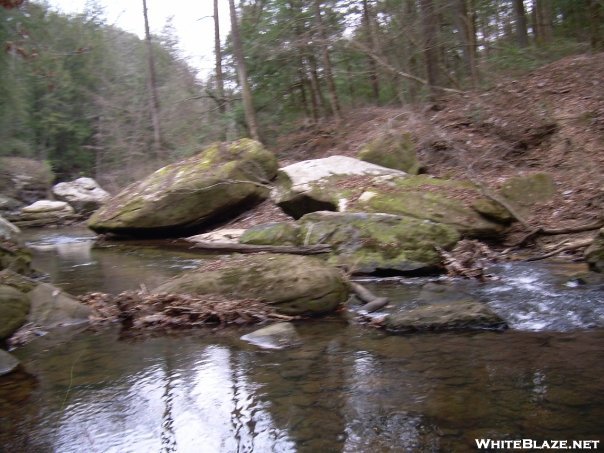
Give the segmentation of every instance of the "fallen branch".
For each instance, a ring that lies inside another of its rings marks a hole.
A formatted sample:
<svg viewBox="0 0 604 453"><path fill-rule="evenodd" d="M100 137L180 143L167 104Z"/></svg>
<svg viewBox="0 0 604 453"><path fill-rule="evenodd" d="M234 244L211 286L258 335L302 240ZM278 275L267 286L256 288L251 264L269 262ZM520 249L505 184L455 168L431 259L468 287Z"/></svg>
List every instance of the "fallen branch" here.
<svg viewBox="0 0 604 453"><path fill-rule="evenodd" d="M429 84L427 80L421 78L398 69L391 65L381 57L371 50L359 42L354 40L352 40L347 43L353 47L365 53L379 65L389 71L402 77L419 83L428 86ZM434 85L433 88L440 90L444 92L459 94L463 94L465 91Z"/></svg>
<svg viewBox="0 0 604 453"><path fill-rule="evenodd" d="M524 260L528 262L531 261L535 261L545 259L566 251L570 251L575 250L589 246L593 242L592 238L587 239L579 240L569 244L561 246L558 246L553 250L548 253L534 257L528 258Z"/></svg>
<svg viewBox="0 0 604 453"><path fill-rule="evenodd" d="M385 297L380 297L375 295L370 291L366 288L359 284L351 281L348 282L349 287L355 294L364 304L361 309L366 311L367 313L371 313L380 309L387 305L389 303L389 299Z"/></svg>
<svg viewBox="0 0 604 453"><path fill-rule="evenodd" d="M331 252L331 246L326 244L322 244L307 246L286 246L264 245L240 244L201 241L199 242L194 242L191 248L194 248L213 251L223 251L228 252L251 253L265 252L274 253L284 253L304 255L309 255L327 253Z"/></svg>
<svg viewBox="0 0 604 453"><path fill-rule="evenodd" d="M533 229L510 247L517 247L523 244L535 236L540 235L556 235L578 233L596 230L602 228L604 225L604 220L600 219L596 221L588 224L580 225L575 227L547 228L538 227Z"/></svg>

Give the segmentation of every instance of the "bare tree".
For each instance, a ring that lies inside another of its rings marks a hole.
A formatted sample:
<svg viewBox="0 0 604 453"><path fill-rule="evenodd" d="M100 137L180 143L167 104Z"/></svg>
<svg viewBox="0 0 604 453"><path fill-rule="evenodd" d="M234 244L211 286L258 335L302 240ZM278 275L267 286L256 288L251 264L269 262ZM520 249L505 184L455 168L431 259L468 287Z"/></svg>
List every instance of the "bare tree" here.
<svg viewBox="0 0 604 453"><path fill-rule="evenodd" d="M375 22L368 0L362 0L363 10L363 21L368 40L368 45L376 55L379 55L377 39L374 27ZM376 103L379 102L379 92L380 94L379 81L377 67L375 60L368 55L369 75L370 83Z"/></svg>
<svg viewBox="0 0 604 453"><path fill-rule="evenodd" d="M424 40L424 53L428 83L432 98L439 92L437 88L440 84L439 52L437 38L439 25L438 22L438 16L436 13L433 0L420 0L420 5L422 20L422 28Z"/></svg>
<svg viewBox="0 0 604 453"><path fill-rule="evenodd" d="M145 29L145 37L148 53L149 86L150 96L151 94L150 105L151 117L154 135L154 147L157 158L161 158L162 150L162 143L160 127L159 113L160 107L157 89L156 75L154 57L150 32L146 0L143 0L143 10Z"/></svg>
<svg viewBox="0 0 604 453"><path fill-rule="evenodd" d="M233 51L237 68L238 76L241 88L244 107L244 111L249 133L254 140L259 140L259 136L255 110L253 104L252 93L248 82L247 71L242 46L237 15L235 7L234 0L229 0L231 27L231 33L233 44Z"/></svg>
<svg viewBox="0 0 604 453"><path fill-rule="evenodd" d="M524 0L514 0L513 3L516 22L516 34L518 45L521 47L528 47L528 42L527 23L524 5Z"/></svg>
<svg viewBox="0 0 604 453"><path fill-rule="evenodd" d="M224 114L226 111L226 106L224 96L224 81L222 67L222 55L220 37L219 12L218 5L218 0L214 0L213 6L214 6L213 14L215 37L215 66L216 88L216 94L218 101L218 106L220 113Z"/></svg>
<svg viewBox="0 0 604 453"><path fill-rule="evenodd" d="M321 11L321 0L314 0L314 9L315 19L321 42L320 45L323 64L323 68L330 100L331 109L336 121L340 121L342 119L339 101L333 77L333 73L327 40L327 33L323 21Z"/></svg>

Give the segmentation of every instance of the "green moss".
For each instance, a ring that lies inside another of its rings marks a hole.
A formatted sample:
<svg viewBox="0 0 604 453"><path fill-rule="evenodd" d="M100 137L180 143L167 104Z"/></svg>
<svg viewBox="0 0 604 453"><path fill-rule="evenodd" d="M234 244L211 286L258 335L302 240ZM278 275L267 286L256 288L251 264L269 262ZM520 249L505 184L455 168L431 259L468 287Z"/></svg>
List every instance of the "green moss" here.
<svg viewBox="0 0 604 453"><path fill-rule="evenodd" d="M264 199L268 196L270 190L255 183L273 179L277 169L276 157L264 149L261 144L250 140L241 140L230 144L213 144L196 156L160 169L141 182L131 185L119 194L93 215L88 224L90 228L98 232L108 232L120 230L147 230L188 228L194 225L204 223L217 216L222 216L231 210L235 216L240 206Z"/></svg>
<svg viewBox="0 0 604 453"><path fill-rule="evenodd" d="M550 200L554 195L556 191L554 180L550 174L544 173L534 173L536 174L515 177L511 178L505 182L499 192L504 197L515 205L521 207L529 207L536 203L544 202Z"/></svg>
<svg viewBox="0 0 604 453"><path fill-rule="evenodd" d="M362 148L358 156L361 160L389 168L398 169L410 174L416 174L420 171L421 167L416 155L414 143L411 139L410 134L398 134L386 134L369 143Z"/></svg>
<svg viewBox="0 0 604 453"><path fill-rule="evenodd" d="M246 230L238 241L243 244L270 245L300 245L299 232L299 228L296 224L282 222L284 223L274 223L259 225Z"/></svg>
<svg viewBox="0 0 604 453"><path fill-rule="evenodd" d="M446 249L453 247L459 239L459 235L455 229L449 226L415 219L389 215L360 213L310 213L300 220L300 236L306 244L326 243L331 245L334 250L328 261L333 264L343 265L361 272L373 272L379 269L387 269L405 271L433 268L439 264L440 257L435 248L435 244Z"/></svg>

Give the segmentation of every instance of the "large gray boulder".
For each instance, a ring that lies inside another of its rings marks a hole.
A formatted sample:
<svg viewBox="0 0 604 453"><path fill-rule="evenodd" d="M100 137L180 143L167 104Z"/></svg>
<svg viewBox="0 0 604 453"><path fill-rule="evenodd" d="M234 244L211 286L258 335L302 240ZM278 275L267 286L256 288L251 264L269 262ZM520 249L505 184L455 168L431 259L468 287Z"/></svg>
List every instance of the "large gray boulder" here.
<svg viewBox="0 0 604 453"><path fill-rule="evenodd" d="M258 299L274 307L278 312L289 315L311 315L331 312L348 299L348 288L339 270L326 264L319 258L291 255L267 254L258 254L226 259L217 266L217 270L210 270L203 268L186 272L180 276L165 283L154 290L155 293L219 294L236 298L251 298Z"/></svg>
<svg viewBox="0 0 604 453"><path fill-rule="evenodd" d="M452 225L465 237L490 237L502 235L509 218L500 212L506 210L481 194L480 188L470 182L433 178L426 175L412 176L400 171L386 168L349 158L340 161L340 155L330 158L302 162L280 169L271 198L287 213L297 219L308 213L320 210L383 213L398 215ZM324 162L335 157L333 167Z"/></svg>
<svg viewBox="0 0 604 453"><path fill-rule="evenodd" d="M310 212L322 210L343 210L341 204L346 202L345 196L341 195L332 187L341 181L348 181L353 178L394 175L405 177L406 173L345 156L336 155L325 158L302 161L279 169L275 187L271 195L272 200L293 218L298 218Z"/></svg>
<svg viewBox="0 0 604 453"><path fill-rule="evenodd" d="M284 223L262 225L248 229L241 237L240 242L245 244L292 245L308 245L329 244L333 248L327 263L348 268L352 272L358 273L430 271L438 267L441 261L437 248L451 249L461 237L456 229L448 225L410 217L376 213L342 213L323 211L308 214L301 218L296 224Z"/></svg>
<svg viewBox="0 0 604 453"><path fill-rule="evenodd" d="M98 233L112 233L118 235L130 235L164 237L194 233L204 226L236 215L267 197L269 192L265 184L275 176L277 169L277 158L259 143L248 139L244 139L228 144L214 144L199 154L183 161L161 168L143 180L128 187L111 199L89 219L88 226Z"/></svg>
<svg viewBox="0 0 604 453"><path fill-rule="evenodd" d="M110 194L100 187L94 179L87 177L82 177L70 182L61 182L52 187L52 192L57 200L68 202L78 213L88 214L100 208L110 198Z"/></svg>

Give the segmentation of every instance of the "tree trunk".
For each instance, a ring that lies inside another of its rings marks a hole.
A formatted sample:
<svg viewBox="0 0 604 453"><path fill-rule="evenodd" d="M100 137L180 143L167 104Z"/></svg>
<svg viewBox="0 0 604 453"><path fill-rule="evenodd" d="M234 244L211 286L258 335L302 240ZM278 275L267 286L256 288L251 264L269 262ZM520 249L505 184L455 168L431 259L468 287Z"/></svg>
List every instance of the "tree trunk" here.
<svg viewBox="0 0 604 453"><path fill-rule="evenodd" d="M440 71L439 67L437 34L439 26L438 21L438 17L435 11L433 0L420 0L420 5L422 20L422 28L424 40L424 47L423 51L424 55L426 68L428 85L430 90L432 99L439 93L436 87L440 85Z"/></svg>
<svg viewBox="0 0 604 453"><path fill-rule="evenodd" d="M552 0L533 0L533 24L537 43L541 45L550 42L553 36L552 12L549 3Z"/></svg>
<svg viewBox="0 0 604 453"><path fill-rule="evenodd" d="M363 22L368 41L368 47L370 47L375 54L379 54L378 49L377 39L375 35L373 26L374 20L372 16L368 2L368 0L363 0ZM378 75L376 62L371 56L367 56L367 58L369 69L369 79L373 94L374 99L376 103L379 103L379 92L380 92Z"/></svg>
<svg viewBox="0 0 604 453"><path fill-rule="evenodd" d="M215 66L216 88L216 94L218 101L218 108L220 113L223 114L226 112L226 105L224 97L224 83L222 67L222 57L220 37L219 15L218 4L218 0L214 0L213 4L214 8L213 17L214 21L215 43Z"/></svg>
<svg viewBox="0 0 604 453"><path fill-rule="evenodd" d="M589 13L590 43L592 49L597 50L602 49L603 45L603 34L602 29L603 15L602 11L603 9L602 4L600 0L589 0Z"/></svg>
<svg viewBox="0 0 604 453"><path fill-rule="evenodd" d="M321 0L314 0L314 8L315 18L319 35L321 41L320 46L322 56L324 73L327 85L332 113L337 122L341 121L342 117L339 102L335 85L333 75L327 40L327 35L321 13Z"/></svg>
<svg viewBox="0 0 604 453"><path fill-rule="evenodd" d="M524 0L513 0L514 13L516 22L516 37L519 47L523 48L528 46L528 40L527 23L524 5Z"/></svg>
<svg viewBox="0 0 604 453"><path fill-rule="evenodd" d="M465 69L466 72L471 81L471 85L475 86L478 78L476 66L475 51L475 36L472 19L474 12L469 13L466 0L457 0L457 15L456 13L460 38L462 47L462 51Z"/></svg>
<svg viewBox="0 0 604 453"><path fill-rule="evenodd" d="M145 31L145 38L148 54L149 84L149 90L151 95L150 106L152 123L154 135L154 147L157 158L161 158L162 150L162 144L160 128L159 111L160 108L157 87L155 67L154 57L149 26L146 0L143 0L143 8Z"/></svg>
<svg viewBox="0 0 604 453"><path fill-rule="evenodd" d="M229 0L231 28L231 33L233 44L233 51L237 69L238 76L241 88L244 107L244 112L250 136L255 140L260 140L258 130L255 110L253 104L252 94L247 77L247 70L244 58L236 10L234 0Z"/></svg>

